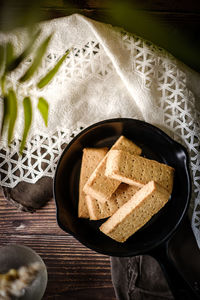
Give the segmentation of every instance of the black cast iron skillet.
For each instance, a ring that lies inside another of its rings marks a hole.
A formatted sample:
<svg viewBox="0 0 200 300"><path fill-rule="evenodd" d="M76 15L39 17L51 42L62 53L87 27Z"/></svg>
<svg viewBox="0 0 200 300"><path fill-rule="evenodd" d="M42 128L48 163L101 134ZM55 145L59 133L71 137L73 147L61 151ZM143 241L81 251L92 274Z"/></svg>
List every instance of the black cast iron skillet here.
<svg viewBox="0 0 200 300"><path fill-rule="evenodd" d="M168 243L186 215L190 199L191 191L191 183L188 166L188 157L186 149L181 145L173 140L160 129L145 122L133 119L118 119L106 120L93 125L85 129L72 140L65 149L58 163L54 180L54 193L57 209L57 220L60 227L65 231L71 234L82 243L86 246L100 253L111 256L125 257L143 254L148 254L153 256L160 262L161 266L165 272L168 282L176 299L198 299L198 295L189 283L184 280L180 272L174 266L168 255ZM132 236L124 243L118 243L100 232L99 227L104 220L98 221L94 221L78 218L77 213L78 202L79 178L82 154L83 147L110 147L117 139L121 134L134 142L141 147L143 156L172 166L175 170L174 185L171 197L166 206L158 213L142 228Z"/></svg>

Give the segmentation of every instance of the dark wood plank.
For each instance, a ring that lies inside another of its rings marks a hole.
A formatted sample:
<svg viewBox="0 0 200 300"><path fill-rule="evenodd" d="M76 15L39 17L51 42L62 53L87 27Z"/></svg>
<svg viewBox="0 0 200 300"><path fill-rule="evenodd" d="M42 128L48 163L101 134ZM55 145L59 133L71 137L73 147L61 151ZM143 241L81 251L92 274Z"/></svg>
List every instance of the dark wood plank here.
<svg viewBox="0 0 200 300"><path fill-rule="evenodd" d="M1 199L0 213L0 217L2 226L0 228L0 234L6 233L9 234L44 234L44 235L48 234L63 235L64 233L57 224L56 219L56 212L55 203L53 199L44 207L38 210L34 213L22 212L16 209L17 208L5 199Z"/></svg>
<svg viewBox="0 0 200 300"><path fill-rule="evenodd" d="M98 296L99 291L104 299L115 299L114 293L111 281L110 270L110 261L109 257L95 253L95 252L83 246L69 235L62 236L50 235L6 235L0 234L0 245L2 246L8 243L15 243L31 247L33 249L42 257L47 267L48 273L48 284L44 299L62 299L62 297L70 295L74 297L69 299L74 299L79 296L82 300L82 293L90 299L103 299ZM93 297L90 298L90 293Z"/></svg>
<svg viewBox="0 0 200 300"><path fill-rule="evenodd" d="M110 261L109 257L97 253L85 247L70 235L62 231L58 226L56 222L56 212L54 200L50 201L45 207L33 214L26 212L17 211L11 203L4 199L2 192L0 192L0 247L11 243L15 243L28 246L37 252L43 259L47 267L48 273L48 285L43 300L66 299L73 300L77 299L99 300L103 298L106 300L115 300L115 295L111 280Z"/></svg>

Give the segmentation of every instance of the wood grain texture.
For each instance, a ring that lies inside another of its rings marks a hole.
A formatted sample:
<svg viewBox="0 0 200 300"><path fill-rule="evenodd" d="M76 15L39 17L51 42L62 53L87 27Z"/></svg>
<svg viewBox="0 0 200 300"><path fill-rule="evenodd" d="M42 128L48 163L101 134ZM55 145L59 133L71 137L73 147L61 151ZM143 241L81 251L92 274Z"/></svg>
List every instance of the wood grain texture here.
<svg viewBox="0 0 200 300"><path fill-rule="evenodd" d="M111 280L110 265L110 258L106 256L97 253L85 247L70 235L62 231L58 226L56 222L56 211L55 204L53 199L43 208L32 214L31 213L18 211L12 204L5 200L1 190L0 195L0 247L11 243L15 243L31 247L34 250L41 256L47 266L48 276L48 284L43 300L50 300L58 299L79 300L85 299L98 300L102 299L109 300L115 300L115 295Z"/></svg>

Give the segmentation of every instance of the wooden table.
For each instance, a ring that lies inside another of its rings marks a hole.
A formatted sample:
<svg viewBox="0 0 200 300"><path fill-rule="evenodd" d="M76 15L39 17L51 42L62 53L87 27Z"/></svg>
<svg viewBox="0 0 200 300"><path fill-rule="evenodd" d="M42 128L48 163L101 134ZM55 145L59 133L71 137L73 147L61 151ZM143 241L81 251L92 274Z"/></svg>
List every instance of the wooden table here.
<svg viewBox="0 0 200 300"><path fill-rule="evenodd" d="M11 243L15 243L31 247L41 256L47 266L48 276L48 284L43 300L55 300L59 299L76 300L112 300L116 299L111 281L110 262L110 258L106 256L97 253L87 248L81 244L75 239L61 230L56 223L55 204L53 199L43 208L32 214L31 213L18 211L11 203L4 199L2 192L0 192L0 247Z"/></svg>

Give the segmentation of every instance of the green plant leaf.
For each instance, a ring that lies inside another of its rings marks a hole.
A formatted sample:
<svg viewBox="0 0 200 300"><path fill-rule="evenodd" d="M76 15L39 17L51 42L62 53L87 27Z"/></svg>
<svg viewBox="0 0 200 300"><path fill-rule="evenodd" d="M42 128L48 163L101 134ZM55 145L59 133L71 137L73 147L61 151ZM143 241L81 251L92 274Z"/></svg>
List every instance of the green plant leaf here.
<svg viewBox="0 0 200 300"><path fill-rule="evenodd" d="M32 120L32 108L31 101L30 97L25 97L23 101L24 115L24 127L23 136L20 147L20 154L22 154L23 149L24 149L28 133L29 132Z"/></svg>
<svg viewBox="0 0 200 300"><path fill-rule="evenodd" d="M5 127L9 120L9 110L8 97L6 94L3 99L3 117L1 127L1 135L2 137Z"/></svg>
<svg viewBox="0 0 200 300"><path fill-rule="evenodd" d="M11 88L8 93L8 107L9 119L8 136L8 143L9 145L12 139L14 128L17 116L17 112L18 108L16 95L14 91Z"/></svg>
<svg viewBox="0 0 200 300"><path fill-rule="evenodd" d="M14 59L14 47L12 43L10 42L9 41L6 45L5 54L6 54L5 61L5 73L7 72L8 68L8 67L12 62Z"/></svg>
<svg viewBox="0 0 200 300"><path fill-rule="evenodd" d="M41 89L42 88L48 84L53 78L58 71L64 61L68 55L70 51L69 49L59 60L53 68L54 69L52 69L37 83L37 87Z"/></svg>
<svg viewBox="0 0 200 300"><path fill-rule="evenodd" d="M2 45L0 45L0 73L2 71L4 64L4 46Z"/></svg>
<svg viewBox="0 0 200 300"><path fill-rule="evenodd" d="M33 36L29 42L27 46L24 50L19 56L15 57L13 61L8 65L7 70L8 71L10 72L17 68L22 61L30 54L34 44L39 35L40 35L41 31L42 30L37 30L39 31L35 32Z"/></svg>
<svg viewBox="0 0 200 300"><path fill-rule="evenodd" d="M48 125L48 115L49 105L47 101L42 97L40 97L38 101L38 106L37 106L43 119L46 126Z"/></svg>
<svg viewBox="0 0 200 300"><path fill-rule="evenodd" d="M46 51L49 43L51 39L52 35L50 35L41 43L36 52L35 57L31 65L25 73L19 80L21 82L23 82L29 80L33 75L39 66Z"/></svg>
<svg viewBox="0 0 200 300"><path fill-rule="evenodd" d="M2 95L5 95L5 86L6 76L4 73L3 76L2 75L0 82L1 80L0 84L1 82Z"/></svg>

